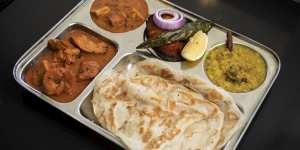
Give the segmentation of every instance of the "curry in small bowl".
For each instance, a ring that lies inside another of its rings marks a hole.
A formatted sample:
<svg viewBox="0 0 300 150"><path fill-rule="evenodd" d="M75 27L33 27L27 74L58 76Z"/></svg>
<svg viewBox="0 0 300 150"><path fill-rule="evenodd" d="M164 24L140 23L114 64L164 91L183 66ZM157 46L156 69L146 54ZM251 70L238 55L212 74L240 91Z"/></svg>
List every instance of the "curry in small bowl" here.
<svg viewBox="0 0 300 150"><path fill-rule="evenodd" d="M145 0L95 0L92 5L90 11L91 17L95 24L101 28L102 28L113 33L121 33L130 31L135 29L142 25L146 20L148 16L148 6Z"/></svg>
<svg viewBox="0 0 300 150"><path fill-rule="evenodd" d="M256 51L251 48L244 45L238 44L233 44L232 50L228 49L225 44L223 44L212 49L207 55L204 64L205 71L209 79L215 84L223 88L228 91L237 93L244 92L248 92L257 88L265 81L266 75L267 65L263 57Z"/></svg>

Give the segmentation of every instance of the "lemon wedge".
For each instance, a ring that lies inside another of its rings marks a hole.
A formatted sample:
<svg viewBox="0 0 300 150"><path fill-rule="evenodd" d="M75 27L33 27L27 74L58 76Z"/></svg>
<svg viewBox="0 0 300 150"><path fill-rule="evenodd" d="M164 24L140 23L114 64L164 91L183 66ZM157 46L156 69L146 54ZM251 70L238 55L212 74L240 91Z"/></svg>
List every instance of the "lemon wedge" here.
<svg viewBox="0 0 300 150"><path fill-rule="evenodd" d="M208 42L208 36L200 30L196 33L190 38L188 43L186 44L181 53L182 57L189 61L195 61L201 58L204 54L206 50Z"/></svg>

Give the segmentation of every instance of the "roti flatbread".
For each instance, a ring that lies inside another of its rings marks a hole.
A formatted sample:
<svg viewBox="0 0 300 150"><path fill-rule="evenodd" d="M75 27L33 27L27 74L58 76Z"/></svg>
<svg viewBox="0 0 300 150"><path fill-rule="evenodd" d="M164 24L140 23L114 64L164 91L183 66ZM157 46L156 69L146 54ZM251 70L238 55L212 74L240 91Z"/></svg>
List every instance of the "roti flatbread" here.
<svg viewBox="0 0 300 150"><path fill-rule="evenodd" d="M218 149L227 143L238 127L242 115L231 97L223 91L219 90L196 77L178 72L168 66L160 61L153 59L147 59L136 64L129 71L123 72L112 71L112 72L98 81L95 87L92 102L95 116L100 124L117 136L132 150L193 150L200 149L209 150Z"/></svg>
<svg viewBox="0 0 300 150"><path fill-rule="evenodd" d="M204 96L204 98L214 103L219 106L221 110L224 114L224 124L221 135L220 140L218 143L217 148L218 149L222 148L230 139L240 126L241 124L242 114L232 97L224 90L216 87L201 79L197 76L191 75L177 71L173 69L166 64L156 59L148 59L135 65L131 72L132 75L137 74L147 74L159 76L168 80L181 84L186 87Z"/></svg>

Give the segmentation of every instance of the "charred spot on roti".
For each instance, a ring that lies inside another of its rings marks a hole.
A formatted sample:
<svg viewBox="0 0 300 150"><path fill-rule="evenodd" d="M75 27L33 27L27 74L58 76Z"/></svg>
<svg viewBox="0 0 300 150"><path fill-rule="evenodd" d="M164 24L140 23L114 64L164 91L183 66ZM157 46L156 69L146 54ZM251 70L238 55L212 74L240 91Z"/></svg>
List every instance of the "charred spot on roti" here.
<svg viewBox="0 0 300 150"><path fill-rule="evenodd" d="M152 136L150 131L148 129L147 132L143 135L142 139L144 143L146 143L150 140L151 136Z"/></svg>
<svg viewBox="0 0 300 150"><path fill-rule="evenodd" d="M161 76L166 79L171 80L175 80L175 78L173 72L172 74L170 70L166 69L162 69L161 72Z"/></svg>
<svg viewBox="0 0 300 150"><path fill-rule="evenodd" d="M223 97L220 93L215 90L210 90L206 95L207 99L210 100L222 100L223 98Z"/></svg>

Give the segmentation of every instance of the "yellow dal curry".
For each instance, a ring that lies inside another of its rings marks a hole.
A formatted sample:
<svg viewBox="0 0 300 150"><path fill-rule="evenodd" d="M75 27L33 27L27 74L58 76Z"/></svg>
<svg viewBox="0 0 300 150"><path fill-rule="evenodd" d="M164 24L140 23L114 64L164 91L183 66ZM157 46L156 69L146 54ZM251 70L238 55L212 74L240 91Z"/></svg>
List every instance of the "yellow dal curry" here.
<svg viewBox="0 0 300 150"><path fill-rule="evenodd" d="M250 48L246 46L238 44L233 44L233 50L231 51L224 45L219 46L210 51L205 61L205 70L208 77L213 83L224 88L226 90L232 92L247 92L252 90L256 88L262 84L265 79L266 75L266 63L262 56L257 52Z"/></svg>

